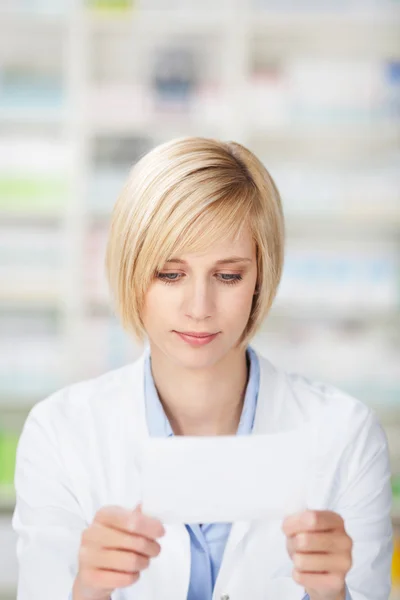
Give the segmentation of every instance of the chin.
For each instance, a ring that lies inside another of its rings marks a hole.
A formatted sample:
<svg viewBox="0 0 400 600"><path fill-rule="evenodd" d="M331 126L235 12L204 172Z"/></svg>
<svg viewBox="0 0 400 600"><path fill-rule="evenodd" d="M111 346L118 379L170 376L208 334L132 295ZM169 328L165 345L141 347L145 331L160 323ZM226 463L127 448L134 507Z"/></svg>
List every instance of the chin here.
<svg viewBox="0 0 400 600"><path fill-rule="evenodd" d="M218 344L218 338L206 346L198 347L192 347L189 345L185 345L180 348L175 344L169 344L166 353L173 361L185 368L198 369L202 369L211 367L221 360L230 352L231 348L225 348L220 344Z"/></svg>

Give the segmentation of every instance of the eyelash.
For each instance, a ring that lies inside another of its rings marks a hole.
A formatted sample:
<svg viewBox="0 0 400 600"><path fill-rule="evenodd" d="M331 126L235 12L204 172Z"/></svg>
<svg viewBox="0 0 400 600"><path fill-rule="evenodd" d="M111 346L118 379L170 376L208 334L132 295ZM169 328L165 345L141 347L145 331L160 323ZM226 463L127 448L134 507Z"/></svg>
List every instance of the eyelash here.
<svg viewBox="0 0 400 600"><path fill-rule="evenodd" d="M156 274L156 277L166 285L170 285L175 283L181 279L181 277L174 279L169 279L168 276L171 275L181 275L178 273L162 273L160 272ZM233 278L228 280L224 279L220 279L220 282L227 285L234 285L238 283L242 280L242 275L238 274L219 274L231 277Z"/></svg>

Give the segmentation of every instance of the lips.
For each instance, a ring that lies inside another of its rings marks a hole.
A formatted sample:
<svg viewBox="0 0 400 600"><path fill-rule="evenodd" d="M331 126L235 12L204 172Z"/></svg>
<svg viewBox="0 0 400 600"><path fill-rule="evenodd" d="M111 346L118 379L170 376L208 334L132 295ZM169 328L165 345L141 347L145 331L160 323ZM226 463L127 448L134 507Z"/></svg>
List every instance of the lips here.
<svg viewBox="0 0 400 600"><path fill-rule="evenodd" d="M175 334L181 338L184 342L193 346L203 346L213 341L217 336L219 332L213 334L201 333L197 333L193 334L193 331L191 334L174 331Z"/></svg>
<svg viewBox="0 0 400 600"><path fill-rule="evenodd" d="M215 335L216 335L216 333L210 332L203 333L189 332L186 331L182 332L176 332L187 336L202 338L209 337Z"/></svg>

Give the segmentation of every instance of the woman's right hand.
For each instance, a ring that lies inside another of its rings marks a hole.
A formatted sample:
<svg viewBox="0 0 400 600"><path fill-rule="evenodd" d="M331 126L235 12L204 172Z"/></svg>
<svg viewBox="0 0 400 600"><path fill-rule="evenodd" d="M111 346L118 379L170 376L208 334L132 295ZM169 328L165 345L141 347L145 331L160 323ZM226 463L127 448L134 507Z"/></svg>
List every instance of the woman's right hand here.
<svg viewBox="0 0 400 600"><path fill-rule="evenodd" d="M97 513L92 524L83 532L79 554L79 568L73 589L73 600L108 600L115 589L130 586L140 578L140 572L148 567L151 558L158 556L161 547L156 540L164 535L165 531L162 523L158 520L144 515L139 505L134 511L116 506L102 507Z"/></svg>

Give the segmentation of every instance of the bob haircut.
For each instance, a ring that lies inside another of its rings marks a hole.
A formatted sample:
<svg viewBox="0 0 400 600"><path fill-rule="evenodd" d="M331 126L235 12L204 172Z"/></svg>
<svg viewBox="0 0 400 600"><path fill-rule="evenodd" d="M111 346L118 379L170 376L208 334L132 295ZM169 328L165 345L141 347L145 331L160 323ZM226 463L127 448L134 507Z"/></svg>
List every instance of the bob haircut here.
<svg viewBox="0 0 400 600"><path fill-rule="evenodd" d="M270 310L280 282L284 259L284 220L280 195L270 174L253 153L238 143L202 137L180 137L158 145L140 159L133 167L113 209L106 252L106 273L114 306L124 329L133 334L137 341L144 342L146 334L141 317L146 293L156 274L173 255L201 252L222 239L239 235L244 226L249 225L256 247L258 278L248 323L237 345L245 348Z"/></svg>

